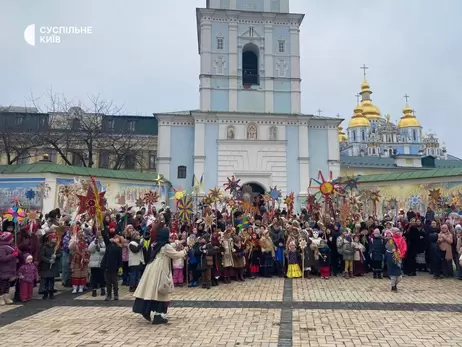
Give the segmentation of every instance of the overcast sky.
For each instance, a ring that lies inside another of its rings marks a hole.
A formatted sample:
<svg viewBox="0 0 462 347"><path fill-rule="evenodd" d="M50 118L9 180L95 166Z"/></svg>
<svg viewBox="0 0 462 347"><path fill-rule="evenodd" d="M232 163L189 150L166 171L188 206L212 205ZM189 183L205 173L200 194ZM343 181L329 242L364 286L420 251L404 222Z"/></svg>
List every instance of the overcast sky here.
<svg viewBox="0 0 462 347"><path fill-rule="evenodd" d="M199 105L198 82L199 64L196 29L195 8L205 6L206 0L98 0L42 0L5 0L0 2L0 105L24 105L29 94L42 95L50 88L72 99L83 99L87 95L99 94L104 98L123 106L127 113L149 115L155 112L194 109ZM405 93L410 94L409 104L416 112L425 132L434 131L447 143L449 153L462 157L462 149L459 143L460 131L457 126L460 121L462 103L462 0L291 0L291 11L306 14L301 30L302 78L302 112L314 114L320 108L325 116L340 115L348 120L356 103L354 95L359 91L362 80L361 64L369 65L368 78L373 91L372 100L384 113L390 113L393 121L402 115ZM31 24L39 26L92 26L93 34L83 36L62 36L62 43L32 46L26 44L23 37L24 29Z"/></svg>

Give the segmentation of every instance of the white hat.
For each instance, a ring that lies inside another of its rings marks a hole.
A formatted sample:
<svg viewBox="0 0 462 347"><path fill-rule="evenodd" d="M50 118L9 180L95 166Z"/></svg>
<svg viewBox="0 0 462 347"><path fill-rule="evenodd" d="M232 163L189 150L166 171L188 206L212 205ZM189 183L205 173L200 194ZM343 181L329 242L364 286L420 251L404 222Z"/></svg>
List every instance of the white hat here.
<svg viewBox="0 0 462 347"><path fill-rule="evenodd" d="M459 224L458 223L455 227L455 230L462 230L462 226Z"/></svg>

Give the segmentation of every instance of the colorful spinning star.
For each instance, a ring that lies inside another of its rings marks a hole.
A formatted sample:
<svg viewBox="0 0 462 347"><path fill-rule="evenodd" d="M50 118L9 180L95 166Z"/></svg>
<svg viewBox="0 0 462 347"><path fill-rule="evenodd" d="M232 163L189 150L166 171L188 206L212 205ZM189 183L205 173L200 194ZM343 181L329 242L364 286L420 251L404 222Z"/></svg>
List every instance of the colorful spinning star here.
<svg viewBox="0 0 462 347"><path fill-rule="evenodd" d="M208 196L213 203L214 203L220 200L222 196L222 194L220 188L215 187L215 188L209 190L209 192Z"/></svg>
<svg viewBox="0 0 462 347"><path fill-rule="evenodd" d="M5 213L3 217L6 219L11 222L11 221L15 223L21 223L24 219L26 216L26 214L23 209L16 205L15 204L12 208L8 209L7 213Z"/></svg>
<svg viewBox="0 0 462 347"><path fill-rule="evenodd" d="M315 195L320 193L325 197L329 197L329 196L334 194L340 190L340 186L338 182L332 180L332 173L330 170L329 175L329 180L326 180L323 175L321 171L319 171L318 174L318 179L311 178L310 183L310 188L317 188L320 190L319 191L315 193ZM311 187L311 181L313 181L320 185L316 187Z"/></svg>
<svg viewBox="0 0 462 347"><path fill-rule="evenodd" d="M237 181L234 175L230 178L228 176L227 180L228 182L223 184L224 188L225 186L225 191L227 191L229 190L231 194L233 194L238 191L241 187L239 184L240 180L239 178Z"/></svg>
<svg viewBox="0 0 462 347"><path fill-rule="evenodd" d="M281 196L282 195L280 190L276 188L278 187L276 186L272 187L270 187L270 191L269 193L270 197L274 200L278 200Z"/></svg>
<svg viewBox="0 0 462 347"><path fill-rule="evenodd" d="M143 199L145 204L154 204L158 201L158 197L159 197L157 192L150 191L146 193L145 194Z"/></svg>
<svg viewBox="0 0 462 347"><path fill-rule="evenodd" d="M157 177L153 180L155 184L159 186L164 183L166 182L166 181L163 175L161 174L157 174Z"/></svg>
<svg viewBox="0 0 462 347"><path fill-rule="evenodd" d="M346 175L345 180L341 181L340 183L343 187L345 191L352 191L354 190L359 191L358 185L360 184L359 181L360 176L347 176Z"/></svg>
<svg viewBox="0 0 462 347"><path fill-rule="evenodd" d="M439 189L431 189L433 190L429 190L429 198L434 202L439 202L441 199L441 190Z"/></svg>
<svg viewBox="0 0 462 347"><path fill-rule="evenodd" d="M211 229L211 228L214 223L215 219L215 215L211 214L209 214L204 217L204 224L206 229Z"/></svg>
<svg viewBox="0 0 462 347"><path fill-rule="evenodd" d="M178 189L172 188L174 193L174 194L170 200L174 200L178 201L182 199L186 194L186 192L180 187Z"/></svg>
<svg viewBox="0 0 462 347"><path fill-rule="evenodd" d="M193 213L193 202L192 200L189 196L185 195L177 202L178 214L179 218L183 221L185 221L189 222L191 217Z"/></svg>

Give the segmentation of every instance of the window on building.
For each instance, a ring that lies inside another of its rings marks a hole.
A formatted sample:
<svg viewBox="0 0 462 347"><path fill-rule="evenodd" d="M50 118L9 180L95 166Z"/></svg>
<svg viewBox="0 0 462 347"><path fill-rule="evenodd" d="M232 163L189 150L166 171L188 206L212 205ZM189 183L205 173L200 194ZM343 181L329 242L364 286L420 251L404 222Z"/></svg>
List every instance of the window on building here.
<svg viewBox="0 0 462 347"><path fill-rule="evenodd" d="M72 130L79 130L81 128L81 124L79 119L78 118L74 118L72 121Z"/></svg>
<svg viewBox="0 0 462 347"><path fill-rule="evenodd" d="M353 142L356 142L356 131L352 131Z"/></svg>
<svg viewBox="0 0 462 347"><path fill-rule="evenodd" d="M152 170L156 170L156 165L157 153L155 152L151 152L149 155L149 169Z"/></svg>
<svg viewBox="0 0 462 347"><path fill-rule="evenodd" d="M109 158L110 160L109 152L105 151L101 151L99 155L99 168L109 168Z"/></svg>
<svg viewBox="0 0 462 347"><path fill-rule="evenodd" d="M135 169L136 165L136 160L134 155L126 155L125 158L125 169Z"/></svg>
<svg viewBox="0 0 462 347"><path fill-rule="evenodd" d="M131 132L135 132L136 126L136 122L134 121L129 121L128 124L128 131Z"/></svg>
<svg viewBox="0 0 462 347"><path fill-rule="evenodd" d="M393 157L393 151L394 150L390 149L388 150L390 158L392 155Z"/></svg>
<svg viewBox="0 0 462 347"><path fill-rule="evenodd" d="M279 53L284 53L285 51L285 40L280 40L279 39L278 44Z"/></svg>
<svg viewBox="0 0 462 347"><path fill-rule="evenodd" d="M250 26L249 29L249 37L254 37L255 33L254 27L252 26Z"/></svg>
<svg viewBox="0 0 462 347"><path fill-rule="evenodd" d="M365 132L364 129L361 133L362 141L365 141Z"/></svg>
<svg viewBox="0 0 462 347"><path fill-rule="evenodd" d="M416 141L417 141L417 134L416 130L413 130L413 140Z"/></svg>
<svg viewBox="0 0 462 347"><path fill-rule="evenodd" d="M257 46L252 43L247 43L243 48L242 56L243 76L243 85L259 85L259 70L258 66L259 56L259 50Z"/></svg>
<svg viewBox="0 0 462 347"><path fill-rule="evenodd" d="M187 175L187 170L186 166L178 166L177 178L180 179L185 179Z"/></svg>
<svg viewBox="0 0 462 347"><path fill-rule="evenodd" d="M74 152L73 154L72 152L72 165L75 166L84 166L84 163L82 159L82 153L78 152Z"/></svg>
<svg viewBox="0 0 462 347"><path fill-rule="evenodd" d="M111 119L109 121L108 119L107 126L108 131L114 131L115 127L115 120Z"/></svg>
<svg viewBox="0 0 462 347"><path fill-rule="evenodd" d="M217 37L217 49L219 50L223 50L224 48L224 38L222 37Z"/></svg>
<svg viewBox="0 0 462 347"><path fill-rule="evenodd" d="M24 116L17 116L15 120L15 124L18 126L19 126L23 125L24 121Z"/></svg>
<svg viewBox="0 0 462 347"><path fill-rule="evenodd" d="M216 74L219 75L223 75L224 73L224 66L225 64L224 57L220 56L221 57L217 57L216 61L215 59L215 64Z"/></svg>
<svg viewBox="0 0 462 347"><path fill-rule="evenodd" d="M374 154L375 156L376 152L375 148L372 148L372 154Z"/></svg>

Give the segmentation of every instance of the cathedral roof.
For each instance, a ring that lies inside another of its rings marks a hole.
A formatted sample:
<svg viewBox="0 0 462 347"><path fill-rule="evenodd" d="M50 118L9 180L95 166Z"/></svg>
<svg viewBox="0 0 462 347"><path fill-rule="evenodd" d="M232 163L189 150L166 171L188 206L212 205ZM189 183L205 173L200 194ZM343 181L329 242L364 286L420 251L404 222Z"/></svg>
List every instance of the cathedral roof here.
<svg viewBox="0 0 462 347"><path fill-rule="evenodd" d="M363 114L361 105L357 105L354 111L354 114L352 118L349 123L348 128L364 127L368 127L370 126L370 122L369 121Z"/></svg>
<svg viewBox="0 0 462 347"><path fill-rule="evenodd" d="M403 110L403 115L400 120L398 124L399 129L400 128L415 127L421 127L421 126L416 117L413 110L410 108L408 104L407 103Z"/></svg>
<svg viewBox="0 0 462 347"><path fill-rule="evenodd" d="M396 168L395 162L394 158L390 157L363 156L351 156L341 155L340 161L342 167L379 168ZM454 168L462 168L462 160L458 158L449 155L447 160L439 159L435 159L435 164L436 168L445 168L449 169ZM412 170L428 170L428 168L412 168Z"/></svg>

